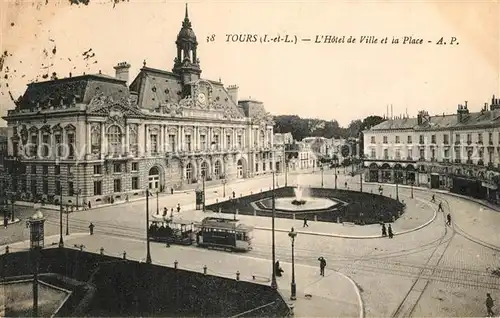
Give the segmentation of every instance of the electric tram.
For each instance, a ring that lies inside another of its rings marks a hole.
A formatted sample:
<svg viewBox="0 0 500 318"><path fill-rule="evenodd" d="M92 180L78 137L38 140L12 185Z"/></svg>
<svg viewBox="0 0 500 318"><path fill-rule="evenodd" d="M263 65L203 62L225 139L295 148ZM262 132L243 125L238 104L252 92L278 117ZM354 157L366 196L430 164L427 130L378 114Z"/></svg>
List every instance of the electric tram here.
<svg viewBox="0 0 500 318"><path fill-rule="evenodd" d="M196 224L197 230L196 239L197 245L201 247L223 249L233 251L248 251L252 249L253 227L240 223L239 220L211 217L205 217L201 223Z"/></svg>
<svg viewBox="0 0 500 318"><path fill-rule="evenodd" d="M156 217L151 220L150 224L148 229L150 238L153 241L166 243L173 244L188 245L192 245L195 240L195 226L194 222L185 220L177 220L170 218L160 218Z"/></svg>

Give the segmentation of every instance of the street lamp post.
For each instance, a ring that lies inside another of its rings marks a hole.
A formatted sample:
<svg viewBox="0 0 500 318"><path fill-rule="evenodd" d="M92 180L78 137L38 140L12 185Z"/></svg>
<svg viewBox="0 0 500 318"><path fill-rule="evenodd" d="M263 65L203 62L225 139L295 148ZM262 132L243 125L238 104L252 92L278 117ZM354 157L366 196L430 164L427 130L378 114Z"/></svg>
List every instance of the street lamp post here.
<svg viewBox="0 0 500 318"><path fill-rule="evenodd" d="M411 198L413 199L414 198L413 191L413 186L414 182L413 179L410 183L411 193Z"/></svg>
<svg viewBox="0 0 500 318"><path fill-rule="evenodd" d="M275 181L275 172L274 169L272 173L273 179L272 204L272 277L271 286L273 289L277 289L276 273L276 269L275 262L276 264L275 246L275 185L274 187Z"/></svg>
<svg viewBox="0 0 500 318"><path fill-rule="evenodd" d="M223 198L225 198L226 194L225 190L225 186L227 182L228 181L224 178L223 180L222 178L222 182L221 180L223 187Z"/></svg>
<svg viewBox="0 0 500 318"><path fill-rule="evenodd" d="M58 246L59 248L63 248L64 247L63 234L63 213L62 190L61 188L59 189L60 193L60 209L59 213L60 237Z"/></svg>
<svg viewBox="0 0 500 318"><path fill-rule="evenodd" d="M32 317L38 317L38 281L39 263L39 259L41 255L41 251L44 246L44 226L45 218L38 208L34 215L27 220L26 225L30 230L30 249L32 254L33 266L33 284L32 288L33 294L33 302Z"/></svg>
<svg viewBox="0 0 500 318"><path fill-rule="evenodd" d="M321 186L323 189L324 185L324 168L323 163L320 167L321 173Z"/></svg>
<svg viewBox="0 0 500 318"><path fill-rule="evenodd" d="M362 173L360 173L360 192L363 192L363 182Z"/></svg>
<svg viewBox="0 0 500 318"><path fill-rule="evenodd" d="M289 162L288 158L285 158L285 187L287 187L287 180L288 182L287 178L288 170Z"/></svg>
<svg viewBox="0 0 500 318"><path fill-rule="evenodd" d="M203 172L202 175L202 196L203 194L202 201L202 211L205 212L205 202L206 204L205 197L205 176Z"/></svg>
<svg viewBox="0 0 500 318"><path fill-rule="evenodd" d="M396 176L395 180L396 186L396 200L399 201L399 196L398 185L399 177L398 172L396 172Z"/></svg>
<svg viewBox="0 0 500 318"><path fill-rule="evenodd" d="M69 214L70 212L68 206L66 208L66 236L70 235L69 234Z"/></svg>
<svg viewBox="0 0 500 318"><path fill-rule="evenodd" d="M159 192L157 189L156 196L156 214L159 215Z"/></svg>
<svg viewBox="0 0 500 318"><path fill-rule="evenodd" d="M149 189L146 189L146 235L147 249L146 262L147 264L151 264L150 242L149 223Z"/></svg>
<svg viewBox="0 0 500 318"><path fill-rule="evenodd" d="M292 272L291 291L291 295L290 299L292 300L296 300L296 291L295 272L294 253L294 245L297 234L294 230L293 226L288 234L291 240L292 254Z"/></svg>

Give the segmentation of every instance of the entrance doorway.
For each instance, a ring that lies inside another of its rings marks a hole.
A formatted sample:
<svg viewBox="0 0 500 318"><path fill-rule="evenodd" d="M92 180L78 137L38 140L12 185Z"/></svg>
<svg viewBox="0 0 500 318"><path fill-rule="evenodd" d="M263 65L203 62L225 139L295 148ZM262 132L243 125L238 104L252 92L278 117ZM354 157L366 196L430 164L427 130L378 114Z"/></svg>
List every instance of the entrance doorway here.
<svg viewBox="0 0 500 318"><path fill-rule="evenodd" d="M238 159L237 166L237 178L243 178L243 164L241 158L239 161Z"/></svg>
<svg viewBox="0 0 500 318"><path fill-rule="evenodd" d="M159 171L157 167L152 167L149 172L148 180L149 188L150 189L159 189L160 178Z"/></svg>

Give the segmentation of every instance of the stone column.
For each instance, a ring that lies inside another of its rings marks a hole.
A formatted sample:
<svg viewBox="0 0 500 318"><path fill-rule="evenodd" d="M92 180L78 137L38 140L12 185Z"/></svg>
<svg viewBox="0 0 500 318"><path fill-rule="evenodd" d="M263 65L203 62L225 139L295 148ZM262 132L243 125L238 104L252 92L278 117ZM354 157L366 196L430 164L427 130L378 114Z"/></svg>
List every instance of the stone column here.
<svg viewBox="0 0 500 318"><path fill-rule="evenodd" d="M86 123L86 139L85 137L86 143L86 154L91 154L92 137L91 130L91 125L90 123ZM52 136L51 137L52 139Z"/></svg>
<svg viewBox="0 0 500 318"><path fill-rule="evenodd" d="M180 151L183 149L181 148L182 142L182 132L181 127L179 124L177 127L177 141L178 145L177 146L177 150Z"/></svg>
<svg viewBox="0 0 500 318"><path fill-rule="evenodd" d="M106 154L106 150L107 140L105 130L105 123L100 123L101 137L101 153L102 155ZM63 136L63 140L64 142L64 138Z"/></svg>
<svg viewBox="0 0 500 318"><path fill-rule="evenodd" d="M130 153L130 128L128 124L126 124L125 131L125 154L128 156Z"/></svg>
<svg viewBox="0 0 500 318"><path fill-rule="evenodd" d="M149 145L149 126L148 124L144 124L144 155L147 156L149 155L150 148Z"/></svg>

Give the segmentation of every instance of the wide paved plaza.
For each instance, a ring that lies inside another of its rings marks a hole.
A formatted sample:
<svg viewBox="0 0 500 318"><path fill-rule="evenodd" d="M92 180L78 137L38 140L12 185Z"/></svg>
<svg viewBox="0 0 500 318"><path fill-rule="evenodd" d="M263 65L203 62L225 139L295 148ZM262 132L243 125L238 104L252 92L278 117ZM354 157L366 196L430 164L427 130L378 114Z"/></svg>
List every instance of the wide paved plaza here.
<svg viewBox="0 0 500 318"><path fill-rule="evenodd" d="M398 187L398 195L407 205L407 212L392 225L396 236L392 239L380 237L380 225L358 226L316 222L310 221L308 228L302 228L302 220L276 219L276 254L286 273L278 281L280 290L286 298L290 294L291 246L287 233L292 226L298 231L295 252L298 298L295 306L297 316L318 316L381 317L434 316L486 316L485 298L488 291L495 300L500 296L500 277L491 273L499 267L500 239L500 213L478 203L444 193L414 188ZM67 246L84 245L86 250L98 253L102 246L106 253L121 256L125 250L128 258L145 259L145 199L69 214L69 236L64 236ZM243 255L190 247L172 246L168 248L158 243L152 243L152 261L170 267L177 260L180 268L199 271L206 265L210 274L233 277L240 271L242 279L268 284L271 273L271 218L239 215L243 222L255 226L253 250ZM158 202L160 213L164 206L171 208L179 203L182 208L176 218L198 220L212 214L194 210L194 193L190 191L160 196ZM270 176L225 185L226 199L234 190L237 196L268 189L273 184ZM288 185L321 186L321 173L288 175ZM45 210L48 240L58 241L59 212L54 210ZM10 241L26 239L28 235L23 222L4 230ZM340 175L337 186L344 189L346 181L349 189L359 191L359 176L353 177ZM221 187L207 189L207 203L223 199ZM327 275L323 278L319 277L318 259L321 255L327 259ZM324 171L324 187L334 187L333 171ZM396 197L396 187L384 184L384 195ZM377 191L379 184L363 184L363 191ZM156 213L157 203L155 197L150 199L149 206L151 213ZM89 221L95 224L95 236L88 235ZM452 214L452 226L445 225L446 213ZM30 208L18 210L21 217L29 216ZM444 213L437 211L437 202L443 202ZM284 185L284 175L277 176L279 185ZM24 248L23 244L11 245L11 249ZM429 202L434 192L436 196L436 203Z"/></svg>

